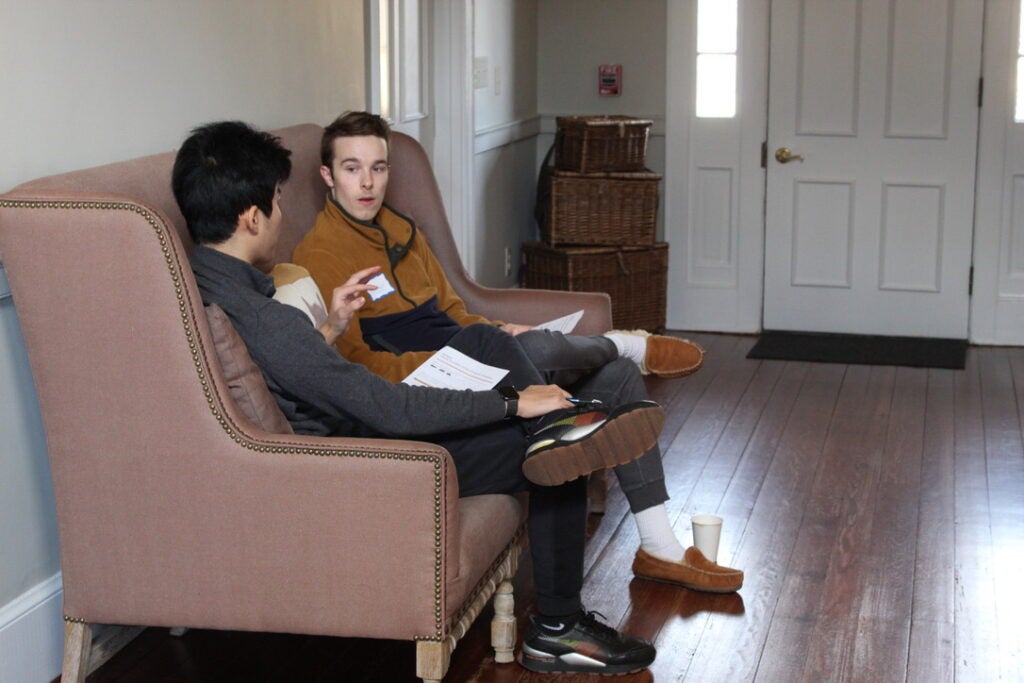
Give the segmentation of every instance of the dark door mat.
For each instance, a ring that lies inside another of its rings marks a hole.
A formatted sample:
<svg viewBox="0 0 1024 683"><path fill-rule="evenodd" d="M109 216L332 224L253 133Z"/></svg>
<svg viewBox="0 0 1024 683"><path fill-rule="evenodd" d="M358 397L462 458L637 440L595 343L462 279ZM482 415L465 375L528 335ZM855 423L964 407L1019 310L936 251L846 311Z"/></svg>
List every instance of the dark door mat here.
<svg viewBox="0 0 1024 683"><path fill-rule="evenodd" d="M947 339L794 332L765 330L748 354L747 358L839 363L848 364L889 365L954 369L964 369L968 344L964 339Z"/></svg>

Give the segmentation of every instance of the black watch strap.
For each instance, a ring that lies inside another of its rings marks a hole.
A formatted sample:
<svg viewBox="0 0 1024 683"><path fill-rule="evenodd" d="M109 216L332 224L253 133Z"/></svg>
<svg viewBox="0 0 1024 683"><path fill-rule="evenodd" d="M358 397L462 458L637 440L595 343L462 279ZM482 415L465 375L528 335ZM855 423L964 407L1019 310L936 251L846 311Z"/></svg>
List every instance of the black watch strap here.
<svg viewBox="0 0 1024 683"><path fill-rule="evenodd" d="M518 409L518 405L519 395L517 390L511 385L503 385L496 389L505 402L505 412L504 419L509 419L516 416Z"/></svg>

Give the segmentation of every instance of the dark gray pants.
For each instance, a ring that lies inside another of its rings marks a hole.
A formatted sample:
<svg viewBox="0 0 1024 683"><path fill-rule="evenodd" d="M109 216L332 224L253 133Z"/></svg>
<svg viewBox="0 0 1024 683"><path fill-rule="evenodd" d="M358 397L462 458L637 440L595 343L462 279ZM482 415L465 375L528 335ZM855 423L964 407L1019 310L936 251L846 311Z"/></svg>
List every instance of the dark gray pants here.
<svg viewBox="0 0 1024 683"><path fill-rule="evenodd" d="M602 336L578 336L540 330L530 330L514 337L535 367L541 372L547 383L557 384L579 397L597 399L611 407L649 398L636 363L619 357L614 342ZM638 459L614 469L622 489L634 513L665 502L668 498L659 446L655 446Z"/></svg>
<svg viewBox="0 0 1024 683"><path fill-rule="evenodd" d="M521 469L532 421L513 419L476 429L426 438L446 448L453 457L462 496L529 491L529 512L527 524L537 597L537 610L548 617L574 614L582 609L580 597L583 581L583 566L587 503L585 477L556 487L537 486L525 479ZM448 345L482 362L509 369L508 383L521 387L546 383L514 338L492 325L472 325L459 332Z"/></svg>

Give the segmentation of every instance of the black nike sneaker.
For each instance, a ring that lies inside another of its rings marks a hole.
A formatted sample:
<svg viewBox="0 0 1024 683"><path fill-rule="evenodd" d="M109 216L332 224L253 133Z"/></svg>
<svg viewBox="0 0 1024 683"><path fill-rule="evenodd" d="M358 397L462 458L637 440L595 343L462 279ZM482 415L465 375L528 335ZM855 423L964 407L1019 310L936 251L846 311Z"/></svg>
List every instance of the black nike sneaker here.
<svg viewBox="0 0 1024 683"><path fill-rule="evenodd" d="M544 673L591 673L605 675L616 675L632 673L645 669L653 662L656 656L656 648L646 640L625 635L597 620L595 612L586 612L571 627L549 628L531 616L531 624L524 639L519 661L522 666L532 671Z"/></svg>

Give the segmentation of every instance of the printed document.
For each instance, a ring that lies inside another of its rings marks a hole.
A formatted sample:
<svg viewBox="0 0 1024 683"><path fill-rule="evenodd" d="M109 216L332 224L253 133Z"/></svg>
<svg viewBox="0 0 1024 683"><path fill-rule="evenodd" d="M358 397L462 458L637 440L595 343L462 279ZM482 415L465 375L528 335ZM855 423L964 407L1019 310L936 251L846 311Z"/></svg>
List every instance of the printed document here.
<svg viewBox="0 0 1024 683"><path fill-rule="evenodd" d="M534 329L540 329L560 332L564 334L569 334L575 327L584 314L583 309L576 312L535 326Z"/></svg>
<svg viewBox="0 0 1024 683"><path fill-rule="evenodd" d="M508 374L508 370L481 363L449 346L445 346L406 377L402 382L409 385L453 389L467 389L479 391L492 389Z"/></svg>

